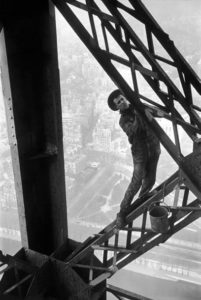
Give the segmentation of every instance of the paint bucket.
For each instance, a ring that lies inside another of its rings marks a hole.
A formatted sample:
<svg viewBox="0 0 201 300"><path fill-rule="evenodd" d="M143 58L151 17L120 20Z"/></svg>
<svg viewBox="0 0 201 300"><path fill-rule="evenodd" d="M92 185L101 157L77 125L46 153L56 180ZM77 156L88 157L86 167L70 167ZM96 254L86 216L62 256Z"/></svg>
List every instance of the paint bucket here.
<svg viewBox="0 0 201 300"><path fill-rule="evenodd" d="M168 207L155 205L154 207L150 208L149 212L151 225L151 228L154 232L159 233L165 233L168 231L169 227L169 219L168 221L169 209L167 208Z"/></svg>

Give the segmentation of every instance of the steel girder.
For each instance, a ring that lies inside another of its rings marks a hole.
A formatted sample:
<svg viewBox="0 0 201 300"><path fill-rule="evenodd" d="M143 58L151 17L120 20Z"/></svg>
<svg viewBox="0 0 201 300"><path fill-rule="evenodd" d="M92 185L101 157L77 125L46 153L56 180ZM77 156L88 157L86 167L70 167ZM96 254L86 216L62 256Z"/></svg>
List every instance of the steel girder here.
<svg viewBox="0 0 201 300"><path fill-rule="evenodd" d="M127 224L123 230L117 230L114 221L98 234L88 239L69 254L65 245L59 256L57 252L51 256L53 260L61 259L65 263L65 267L81 273L85 269L88 276L86 280L91 287L95 287L130 262L157 245L164 242L172 235L200 217L200 203L199 199L189 202L189 189L199 198L200 198L200 183L196 180L200 172L193 160L201 161L199 151L191 154L185 158L178 132L178 126L182 127L194 144L198 144L199 140L197 136L201 129L200 120L198 114L200 110L199 106L195 105L191 89L194 88L200 96L200 80L193 71L175 47L173 43L153 19L140 1L127 1L125 5L117 1L85 1L87 2L54 0L56 6L110 77L126 96L130 102L135 104L136 109L155 132L161 142L178 165L180 170L174 174L155 189L155 194L144 203L135 202L126 220ZM178 198L177 190L183 191L182 206L173 205L169 207L171 213L168 219L169 227L167 233L154 233L148 225L148 211L151 204L162 199L171 192L175 190L175 198ZM155 111L160 113L171 122L173 128L175 141L171 140L156 120L148 117L147 110L151 106ZM145 26L147 37L147 48L140 40L128 23L125 14L131 16L140 22ZM88 12L92 35L91 35L70 8L70 4ZM157 95L157 100L149 98L142 93L137 79L138 71ZM174 67L178 73L182 91L175 85L158 62L162 62L169 66ZM155 52L153 36L161 43L171 58L162 57ZM116 62L131 71L132 83L127 83L116 66ZM108 34L116 41L123 52L124 56L119 55L110 50L110 41ZM94 21L94 17L99 19L104 42L104 49L99 46L99 34ZM184 119L176 104L185 111L189 119ZM107 13L102 11L102 7L98 7L101 2L108 9ZM141 216L141 226L137 227L134 222ZM97 264L96 256L101 259L101 264ZM139 59L136 53L140 53L144 59ZM161 89L161 83L166 86L166 90Z"/></svg>
<svg viewBox="0 0 201 300"><path fill-rule="evenodd" d="M85 272L80 276L61 259L61 248L57 249L57 254L49 256L40 253L23 247L15 256L5 255L0 251L0 276L2 276L0 283L0 299L7 299L15 299L15 297L22 299L65 299L95 300L98 299L105 300L105 286L104 282L96 288L96 290L89 286L84 275ZM72 246L68 240L64 246L65 248L65 252L70 250ZM97 292L99 296L97 299Z"/></svg>
<svg viewBox="0 0 201 300"><path fill-rule="evenodd" d="M0 19L3 25L3 32L1 36L1 46L0 50L3 93L6 111L10 145L18 208L22 245L46 254L50 253L67 239L67 224L64 164L60 89L56 37L56 31L54 11L54 5L47 0L43 1L36 1L32 10L24 0L19 3L11 3L1 0L0 5Z"/></svg>
<svg viewBox="0 0 201 300"><path fill-rule="evenodd" d="M154 131L163 145L178 165L179 170L155 189L155 194L143 204L138 200L134 203L130 213L127 217L127 225L120 232L116 227L114 222L109 225L97 235L88 238L85 242L66 258L66 263L77 270L90 269L89 277L90 285L94 286L113 275L117 270L122 268L127 264L155 246L166 241L172 235L197 219L201 214L200 205L201 187L199 178L201 173L200 166L199 135L201 131L201 124L199 114L201 110L195 101L193 90L200 96L201 92L201 85L198 77L174 45L167 34L163 31L146 9L140 0L122 2L115 0L89 1L53 0L54 4L113 81L122 91L145 121ZM175 191L174 202L169 208L171 212L169 219L169 230L165 233L155 233L148 226L147 215L150 205L156 201L160 201L167 195ZM174 140L171 139L159 123L146 112L150 107L171 123L174 134ZM188 136L192 144L192 154L185 156L178 130L179 125ZM146 44L144 44L128 21L134 19L144 26L146 37ZM144 95L138 83L139 73L155 93L154 99ZM73 11L73 6L88 12L89 29ZM95 266L92 259L90 264L82 264L82 259L91 255L92 251L97 255L102 262L102 267ZM179 84L175 84L166 71L170 66L178 75ZM128 83L122 76L121 71L124 66L130 71L132 81ZM166 52L166 56L159 55L155 46L156 40ZM199 199L189 202L189 189ZM181 207L177 205L178 196L183 191ZM135 222L141 216L142 221L141 227L135 227ZM114 52L113 42L118 44L118 53ZM97 270L102 271L102 275L94 276L93 272ZM133 232L139 232L139 237L133 237ZM124 238L123 245L121 237L123 232ZM193 144L197 150L193 152Z"/></svg>
<svg viewBox="0 0 201 300"><path fill-rule="evenodd" d="M148 199L144 203L140 200L136 200L132 205L130 213L127 215L125 228L120 230L116 228L116 223L115 221L110 224L93 237L89 237L86 241L74 250L70 255L66 256L65 262L69 266L75 269L79 274L79 270L90 270L89 277L89 283L91 286L95 286L104 280L110 277L129 263L154 247L166 241L174 234L194 221L201 216L201 211L200 200L196 199L186 205L187 198L186 191L184 192L182 204L181 206L168 206L171 213L168 218L169 227L166 233L154 232L150 226L149 219L149 210L151 205L160 201L170 193L174 191L179 181L179 173L177 172L169 178L154 190L154 195ZM83 263L83 261L86 257L90 258L93 253L102 262L102 266L95 265L92 258L89 263ZM99 270L101 274L95 275L95 271ZM139 217L141 224L139 227Z"/></svg>
<svg viewBox="0 0 201 300"><path fill-rule="evenodd" d="M76 1L53 0L55 5L80 38L110 77L122 91L131 103L134 103L136 109L142 117L154 131L163 145L178 165L182 173L182 177L185 178L185 183L196 196L200 197L201 188L200 184L189 170L184 153L178 131L178 127L181 126L183 130L189 137L193 144L199 144L199 138L197 134L201 134L201 122L198 114L201 110L193 101L192 88L194 88L200 97L201 91L201 85L199 79L168 37L144 8L141 1L130 1L129 7L117 1L109 1L105 0L99 1L86 1L86 4ZM153 109L162 113L163 117L170 121L174 135L174 142L168 135L159 123L153 118L149 118L146 109L150 107L150 103ZM145 26L147 37L147 48L134 31L136 29L131 27L127 20L128 15L141 23ZM140 89L137 79L137 72L141 75L152 89L157 97L156 100L144 96ZM90 34L86 27L71 9L71 5L87 11L92 34ZM158 61L165 63L168 66L174 67L178 73L178 77L180 81L180 89L171 79L162 67ZM155 53L153 36L164 48L169 55L169 59L160 56ZM132 79L132 83L128 85L115 63L122 67L127 67L130 72ZM123 55L119 55L112 51L111 39L117 43ZM180 113L181 107L188 117L187 119ZM99 41L101 32L104 46L101 46ZM96 26L95 17L100 21L100 26ZM107 14L103 11L101 5L108 9ZM138 58L138 52L141 55L141 59ZM165 88L161 88L162 84Z"/></svg>
<svg viewBox="0 0 201 300"><path fill-rule="evenodd" d="M132 293L118 287L116 287L112 285L108 284L106 290L108 292L112 293L116 298L121 300L122 299L140 300L152 300L149 298L138 295L134 293Z"/></svg>

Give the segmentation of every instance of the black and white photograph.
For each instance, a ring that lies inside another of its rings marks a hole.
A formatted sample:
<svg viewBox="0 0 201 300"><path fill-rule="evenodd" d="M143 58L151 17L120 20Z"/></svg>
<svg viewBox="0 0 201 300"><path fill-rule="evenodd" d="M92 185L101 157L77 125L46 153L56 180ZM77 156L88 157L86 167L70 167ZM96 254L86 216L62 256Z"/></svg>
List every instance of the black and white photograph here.
<svg viewBox="0 0 201 300"><path fill-rule="evenodd" d="M10 1L0 0L0 300L175 300L201 300L201 36L201 2L197 0L60 0Z"/></svg>

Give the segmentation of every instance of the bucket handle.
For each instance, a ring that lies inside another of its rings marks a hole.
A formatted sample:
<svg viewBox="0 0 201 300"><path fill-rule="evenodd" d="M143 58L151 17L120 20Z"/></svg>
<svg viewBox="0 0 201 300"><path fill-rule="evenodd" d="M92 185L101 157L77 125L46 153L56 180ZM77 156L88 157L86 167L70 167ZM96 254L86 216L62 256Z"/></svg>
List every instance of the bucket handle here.
<svg viewBox="0 0 201 300"><path fill-rule="evenodd" d="M163 197L162 201L155 201L150 204L148 208L149 213L151 208L151 207L154 203L156 206L156 203L163 203L166 207L168 211L168 216L170 213L170 209L168 205L166 204L164 200L165 200L165 193L166 183L165 181L162 189L162 193Z"/></svg>
<svg viewBox="0 0 201 300"><path fill-rule="evenodd" d="M168 212L168 216L170 213L170 209L168 205L163 201L154 201L156 202L152 202L149 206L148 209L149 213L150 211L152 207L151 208L152 205L156 206L156 203L162 203L165 204L160 206L160 207L164 207L163 206L167 208Z"/></svg>

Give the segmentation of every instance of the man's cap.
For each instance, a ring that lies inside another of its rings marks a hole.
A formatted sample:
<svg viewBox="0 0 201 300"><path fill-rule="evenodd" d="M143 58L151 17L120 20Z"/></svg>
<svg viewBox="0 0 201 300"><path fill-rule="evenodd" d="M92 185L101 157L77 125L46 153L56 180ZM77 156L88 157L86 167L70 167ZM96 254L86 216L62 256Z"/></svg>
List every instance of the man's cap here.
<svg viewBox="0 0 201 300"><path fill-rule="evenodd" d="M114 104L114 99L118 97L118 96L122 94L120 90L118 89L117 89L112 92L111 93L108 98L108 105L111 110L115 111L119 110L118 109L115 103Z"/></svg>

